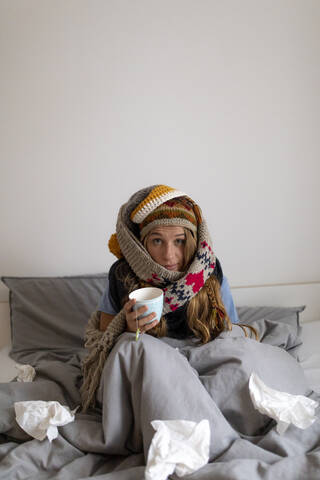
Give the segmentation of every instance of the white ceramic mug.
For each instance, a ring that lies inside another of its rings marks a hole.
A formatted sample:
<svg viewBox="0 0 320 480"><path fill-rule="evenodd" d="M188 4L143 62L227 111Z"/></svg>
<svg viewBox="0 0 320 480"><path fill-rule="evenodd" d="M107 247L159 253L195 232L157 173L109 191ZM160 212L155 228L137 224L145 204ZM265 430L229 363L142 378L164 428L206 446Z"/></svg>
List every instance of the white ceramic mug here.
<svg viewBox="0 0 320 480"><path fill-rule="evenodd" d="M139 309L142 306L147 306L148 310L143 314L139 315L138 320L148 315L154 311L159 322L162 314L163 306L163 292L161 289L154 287L147 287L145 288L141 288L134 291L129 294L129 299L136 299L136 302L133 308L135 310ZM149 323L153 322L156 318L153 318Z"/></svg>

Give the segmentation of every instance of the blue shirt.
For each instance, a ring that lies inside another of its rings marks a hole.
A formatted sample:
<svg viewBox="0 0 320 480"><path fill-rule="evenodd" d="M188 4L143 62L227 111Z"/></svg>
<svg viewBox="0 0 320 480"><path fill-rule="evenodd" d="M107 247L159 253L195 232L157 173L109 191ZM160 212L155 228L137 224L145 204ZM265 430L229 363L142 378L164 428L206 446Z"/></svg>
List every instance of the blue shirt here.
<svg viewBox="0 0 320 480"><path fill-rule="evenodd" d="M230 319L231 323L239 323L238 315L235 307L230 288L227 278L224 275L223 278L220 291L223 303ZM100 300L99 305L97 309L108 314L113 315L117 315L118 311L112 300L110 296L109 289L109 281L107 278L107 283L106 288Z"/></svg>

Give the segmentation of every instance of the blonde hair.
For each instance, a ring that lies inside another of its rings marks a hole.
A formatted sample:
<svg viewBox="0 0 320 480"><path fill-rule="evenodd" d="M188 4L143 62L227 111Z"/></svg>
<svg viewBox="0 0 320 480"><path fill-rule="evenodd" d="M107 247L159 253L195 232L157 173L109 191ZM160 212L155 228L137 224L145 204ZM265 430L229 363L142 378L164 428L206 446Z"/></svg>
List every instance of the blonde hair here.
<svg viewBox="0 0 320 480"><path fill-rule="evenodd" d="M220 283L214 274L207 281L204 286L190 301L187 308L187 322L190 329L194 334L204 344L210 341L223 331L232 329L232 324L223 304L220 292Z"/></svg>

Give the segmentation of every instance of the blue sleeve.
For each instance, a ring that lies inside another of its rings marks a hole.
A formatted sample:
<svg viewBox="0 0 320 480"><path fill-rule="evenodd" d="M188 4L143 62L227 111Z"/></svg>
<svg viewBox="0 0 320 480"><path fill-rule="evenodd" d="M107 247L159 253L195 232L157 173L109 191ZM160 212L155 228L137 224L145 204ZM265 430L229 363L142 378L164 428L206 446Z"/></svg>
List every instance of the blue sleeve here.
<svg viewBox="0 0 320 480"><path fill-rule="evenodd" d="M109 291L109 279L107 279L107 283L106 288L101 298L98 306L98 310L111 315L115 315L119 312L118 311L116 307L113 303L110 296Z"/></svg>
<svg viewBox="0 0 320 480"><path fill-rule="evenodd" d="M231 292L227 278L224 275L223 280L221 286L221 294L222 300L230 319L232 323L239 323L239 319L238 316L233 300Z"/></svg>

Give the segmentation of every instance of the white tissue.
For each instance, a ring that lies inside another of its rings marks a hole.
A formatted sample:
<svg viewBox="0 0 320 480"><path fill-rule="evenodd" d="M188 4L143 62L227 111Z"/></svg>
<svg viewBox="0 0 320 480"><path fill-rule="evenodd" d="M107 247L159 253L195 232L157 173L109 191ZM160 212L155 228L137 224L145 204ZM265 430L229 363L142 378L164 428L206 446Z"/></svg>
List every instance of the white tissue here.
<svg viewBox="0 0 320 480"><path fill-rule="evenodd" d="M43 401L23 401L21 402L15 402L14 405L16 416L16 420L20 427L31 436L41 441L48 437L50 442L58 436L58 426L62 426L74 421L74 414L76 410L71 411L69 407L63 406L57 401L51 401L47 402Z"/></svg>
<svg viewBox="0 0 320 480"><path fill-rule="evenodd" d="M315 410L319 405L319 403L302 395L294 395L272 389L264 384L255 372L250 375L249 386L250 396L255 407L260 413L265 414L277 421L277 431L280 435L284 433L291 423L297 427L303 429L308 428L316 419Z"/></svg>
<svg viewBox="0 0 320 480"><path fill-rule="evenodd" d="M179 477L190 474L208 463L209 457L210 435L210 428L208 420L204 419L198 423L184 420L173 420L165 421L155 420L150 423L156 431L153 438L149 449L147 463L145 471L145 480L166 480L171 473L175 472Z"/></svg>
<svg viewBox="0 0 320 480"><path fill-rule="evenodd" d="M36 374L35 369L30 365L24 365L16 364L15 367L18 371L17 381L20 382L32 382Z"/></svg>

